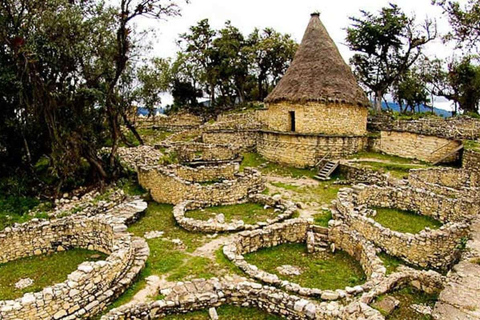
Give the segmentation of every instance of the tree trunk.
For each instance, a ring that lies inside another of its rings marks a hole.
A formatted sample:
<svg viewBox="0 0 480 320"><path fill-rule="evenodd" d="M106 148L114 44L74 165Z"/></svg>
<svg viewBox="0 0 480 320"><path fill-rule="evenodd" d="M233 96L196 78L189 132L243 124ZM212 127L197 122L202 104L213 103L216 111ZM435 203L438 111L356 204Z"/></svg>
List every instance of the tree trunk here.
<svg viewBox="0 0 480 320"><path fill-rule="evenodd" d="M381 112L382 108L382 97L384 95L380 92L376 92L375 95L374 111L377 113Z"/></svg>
<svg viewBox="0 0 480 320"><path fill-rule="evenodd" d="M128 128L134 135L141 145L144 145L144 141L143 140L137 131L135 127L128 119L127 115L124 113L122 113L122 116L125 123ZM155 115L154 118L155 120ZM154 124L155 126L155 121Z"/></svg>

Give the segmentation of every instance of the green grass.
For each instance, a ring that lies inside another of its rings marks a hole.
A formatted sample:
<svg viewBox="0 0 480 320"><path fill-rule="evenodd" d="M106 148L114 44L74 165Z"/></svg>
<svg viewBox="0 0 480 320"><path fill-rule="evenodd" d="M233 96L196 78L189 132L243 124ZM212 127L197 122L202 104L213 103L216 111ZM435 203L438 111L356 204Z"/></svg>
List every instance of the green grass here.
<svg viewBox="0 0 480 320"><path fill-rule="evenodd" d="M283 176L287 177L298 178L307 177L312 178L316 175L317 171L314 169L304 169L285 166L278 164L270 162L265 159L260 155L255 153L247 153L243 154L243 158L244 157L240 167L241 172L246 167L250 167L257 168L262 165L259 169L262 173L266 174Z"/></svg>
<svg viewBox="0 0 480 320"><path fill-rule="evenodd" d="M46 287L65 281L68 275L77 269L78 265L86 261L94 261L106 259L106 255L102 253L80 249L73 249L63 252L59 252L48 255L34 256L16 260L4 264L0 264L0 300L15 299L21 297L28 292L37 292ZM19 289L15 288L15 283L24 278L29 278L35 281L33 285L24 289Z"/></svg>
<svg viewBox="0 0 480 320"><path fill-rule="evenodd" d="M382 153L376 152L364 151L353 155L348 158L353 159L375 159L384 161L388 161L393 163L402 164L417 164L422 163L421 161L404 158L398 156L390 155Z"/></svg>
<svg viewBox="0 0 480 320"><path fill-rule="evenodd" d="M319 213L313 216L315 224L324 227L328 228L328 223L332 218L332 212L329 210L321 210L321 213Z"/></svg>
<svg viewBox="0 0 480 320"><path fill-rule="evenodd" d="M275 247L260 249L259 251L245 255L245 259L250 263L255 265L259 268L270 273L276 274L282 279L297 283L305 287L317 288L325 290L333 290L361 284L367 279L359 263L352 257L342 251L338 251L333 254L329 252L310 254L306 253L306 244L283 244ZM285 276L279 274L276 268L283 265L290 265L300 267L304 273L298 276Z"/></svg>
<svg viewBox="0 0 480 320"><path fill-rule="evenodd" d="M420 304L427 305L433 308L438 297L438 295L434 294L429 294L418 290L412 287L407 287L382 296L378 297L376 301L380 301L389 296L393 297L400 302L399 307L396 308L390 315L386 316L386 319L391 320L429 320L434 318L430 315L426 315L420 314L409 307L413 304ZM384 311L379 309L379 310L384 316L386 315Z"/></svg>
<svg viewBox="0 0 480 320"><path fill-rule="evenodd" d="M254 308L248 307L241 307L235 306L225 305L217 308L217 312L220 319L250 320L279 320L284 318L274 315L270 314L262 310ZM170 320L209 320L208 310L202 310L200 311L196 311L185 314L171 315L167 316L161 319Z"/></svg>
<svg viewBox="0 0 480 320"><path fill-rule="evenodd" d="M204 235L200 235L197 233L188 232L177 225L173 215L173 206L166 204L159 204L154 202L150 202L146 211L145 216L141 218L138 222L129 227L129 231L133 233L134 235L143 237L146 232L151 231L163 231L164 233L163 237L171 239L180 239L187 246L186 251L188 252L192 252L197 248L205 243L208 238ZM153 239L147 241L150 245L150 242L156 242L153 244L159 244L160 239Z"/></svg>
<svg viewBox="0 0 480 320"><path fill-rule="evenodd" d="M433 229L437 229L441 227L442 223L430 217L421 215L413 212L396 209L374 207L373 209L377 211L377 215L372 218L383 226L392 230L404 233L410 233L414 234L418 233L427 227Z"/></svg>
<svg viewBox="0 0 480 320"><path fill-rule="evenodd" d="M163 141L171 135L173 133L167 131L155 130L151 128L138 128L137 131L147 145L148 144L153 145L159 143ZM128 141L132 143L136 146L140 145L140 144L133 134L129 129L126 134L126 137ZM123 142L121 145L124 146Z"/></svg>
<svg viewBox="0 0 480 320"><path fill-rule="evenodd" d="M135 175L128 178L126 178L120 179L117 183L118 186L123 190L126 195L133 196L142 196L146 194L147 193L145 189L144 189L138 184L136 175Z"/></svg>
<svg viewBox="0 0 480 320"><path fill-rule="evenodd" d="M174 270L167 279L169 281L178 281L191 280L197 278L209 279L217 275L211 271L215 271L215 266L213 261L207 258L194 256L190 258L182 265Z"/></svg>
<svg viewBox="0 0 480 320"><path fill-rule="evenodd" d="M215 215L221 213L225 215L225 221L230 222L233 220L243 220L247 224L255 224L256 222L265 221L276 217L277 215L272 208L264 209L263 205L256 203L244 203L244 204L210 207L206 208L203 210L197 210L187 211L186 215L187 217L205 221L215 217Z"/></svg>
<svg viewBox="0 0 480 320"><path fill-rule="evenodd" d="M51 204L47 202L41 204L38 199L29 197L21 196L4 196L0 195L0 231L16 223L23 223L35 218L45 219L49 217L45 212L41 211L33 215L29 215L28 211L36 207L43 206L45 210L49 210L51 208Z"/></svg>
<svg viewBox="0 0 480 320"><path fill-rule="evenodd" d="M392 256L382 251L378 255L378 256L382 261L386 269L386 274L388 275L395 272L400 265L407 265L402 259Z"/></svg>
<svg viewBox="0 0 480 320"><path fill-rule="evenodd" d="M291 198L290 200L298 202L316 202L322 204L329 204L337 198L338 191L342 188L347 187L344 185L336 185L329 181L321 181L318 185L308 186L298 186L282 183L271 183L272 185L286 190L291 191Z"/></svg>
<svg viewBox="0 0 480 320"><path fill-rule="evenodd" d="M364 166L373 170L391 174L392 176L400 179L408 177L409 171L412 169L417 169L428 168L428 166L424 165L397 164L368 161L358 161L357 164Z"/></svg>
<svg viewBox="0 0 480 320"><path fill-rule="evenodd" d="M467 140L463 142L464 146L464 147L466 150L470 150L478 152L480 152L480 142L471 140Z"/></svg>

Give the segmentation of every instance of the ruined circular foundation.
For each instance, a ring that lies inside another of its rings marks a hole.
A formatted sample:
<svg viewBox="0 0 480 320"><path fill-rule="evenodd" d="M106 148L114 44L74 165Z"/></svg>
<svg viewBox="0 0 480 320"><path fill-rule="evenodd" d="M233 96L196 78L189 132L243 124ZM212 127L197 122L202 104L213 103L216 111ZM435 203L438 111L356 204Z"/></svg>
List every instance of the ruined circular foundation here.
<svg viewBox="0 0 480 320"><path fill-rule="evenodd" d="M329 229L311 225L308 221L300 219L293 219L258 230L241 232L230 244L224 246L223 251L226 257L249 276L264 283L278 287L299 295L319 298L328 301L350 298L356 295L369 290L385 277L386 270L381 260L377 257L375 249L371 243L367 241L357 233L349 231L339 225ZM367 281L362 285L334 290L322 290L315 288L306 288L294 283L280 279L277 275L268 273L247 262L243 255L254 252L262 248L273 247L287 243L306 243L308 252L322 250L330 244L334 245L336 249L343 250L360 263L367 277Z"/></svg>
<svg viewBox="0 0 480 320"><path fill-rule="evenodd" d="M162 203L177 204L187 200L192 200L209 203L212 205L229 204L233 204L248 197L248 195L258 193L264 190L264 182L259 172L253 169L245 168L243 172L239 172L239 163L228 163L217 166L203 166L194 168L186 166L177 165L163 166L146 166L138 168L138 177L140 185L144 188L149 191L153 199L157 202Z"/></svg>
<svg viewBox="0 0 480 320"><path fill-rule="evenodd" d="M409 187L387 187L357 185L352 188L343 189L339 192L335 207L334 218L343 221L351 229L355 230L390 255L398 257L413 265L438 269L446 269L457 259L461 248L459 244L469 233L469 218L478 213L478 206L473 203L447 197L420 189L416 189ZM370 217L376 213L369 206L397 209L411 211L433 218L445 224L437 230L427 228L416 234L397 232L383 226Z"/></svg>
<svg viewBox="0 0 480 320"><path fill-rule="evenodd" d="M110 214L93 217L68 217L50 221L36 220L6 229L0 233L0 264L26 257L40 255L77 248L99 251L108 255L107 260L94 262L85 262L79 265L76 271L68 275L67 281L45 288L41 292L27 293L21 298L13 300L0 301L0 319L31 319L90 318L101 311L110 303L126 290L144 266L149 253L148 245L142 238L134 238L126 231L128 227L124 223L141 210L145 210L146 204L134 203L130 206L121 206L121 216Z"/></svg>
<svg viewBox="0 0 480 320"><path fill-rule="evenodd" d="M282 221L291 217L298 207L292 202L269 196L258 194L252 194L244 201L239 202L242 203L249 202L258 203L271 208L278 212L275 218L253 224L247 224L242 220L238 220L230 222L220 222L214 219L211 219L207 221L186 217L186 211L204 208L211 205L209 203L187 200L175 206L173 210L173 214L176 221L181 227L189 231L197 232L214 233L229 232L259 229Z"/></svg>

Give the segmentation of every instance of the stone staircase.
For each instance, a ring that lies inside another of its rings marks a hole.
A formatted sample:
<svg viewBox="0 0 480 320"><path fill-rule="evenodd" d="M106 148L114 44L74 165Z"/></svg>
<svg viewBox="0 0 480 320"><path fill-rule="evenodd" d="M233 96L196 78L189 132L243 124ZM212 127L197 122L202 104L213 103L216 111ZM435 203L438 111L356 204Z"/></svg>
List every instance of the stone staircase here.
<svg viewBox="0 0 480 320"><path fill-rule="evenodd" d="M318 180L325 181L330 179L330 176L335 170L339 165L339 161L336 161L328 160L319 170L317 174L314 178Z"/></svg>
<svg viewBox="0 0 480 320"><path fill-rule="evenodd" d="M328 228L323 227L314 225L310 225L309 230L307 233L307 250L309 253L318 252L324 252L329 250L331 245L328 236Z"/></svg>

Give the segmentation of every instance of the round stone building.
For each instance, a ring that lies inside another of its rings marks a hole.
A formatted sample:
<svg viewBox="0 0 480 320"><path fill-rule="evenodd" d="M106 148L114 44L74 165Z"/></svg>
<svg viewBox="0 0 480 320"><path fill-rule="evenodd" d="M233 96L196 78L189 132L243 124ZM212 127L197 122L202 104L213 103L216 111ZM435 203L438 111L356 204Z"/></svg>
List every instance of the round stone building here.
<svg viewBox="0 0 480 320"><path fill-rule="evenodd" d="M338 49L321 21L318 13L314 13L293 61L284 76L265 101L267 109L259 115L264 127L257 147L259 153L271 160L297 166L312 166L323 156L339 157L363 150L366 145L368 107L370 103L365 93L358 84L350 68L342 58Z"/></svg>

